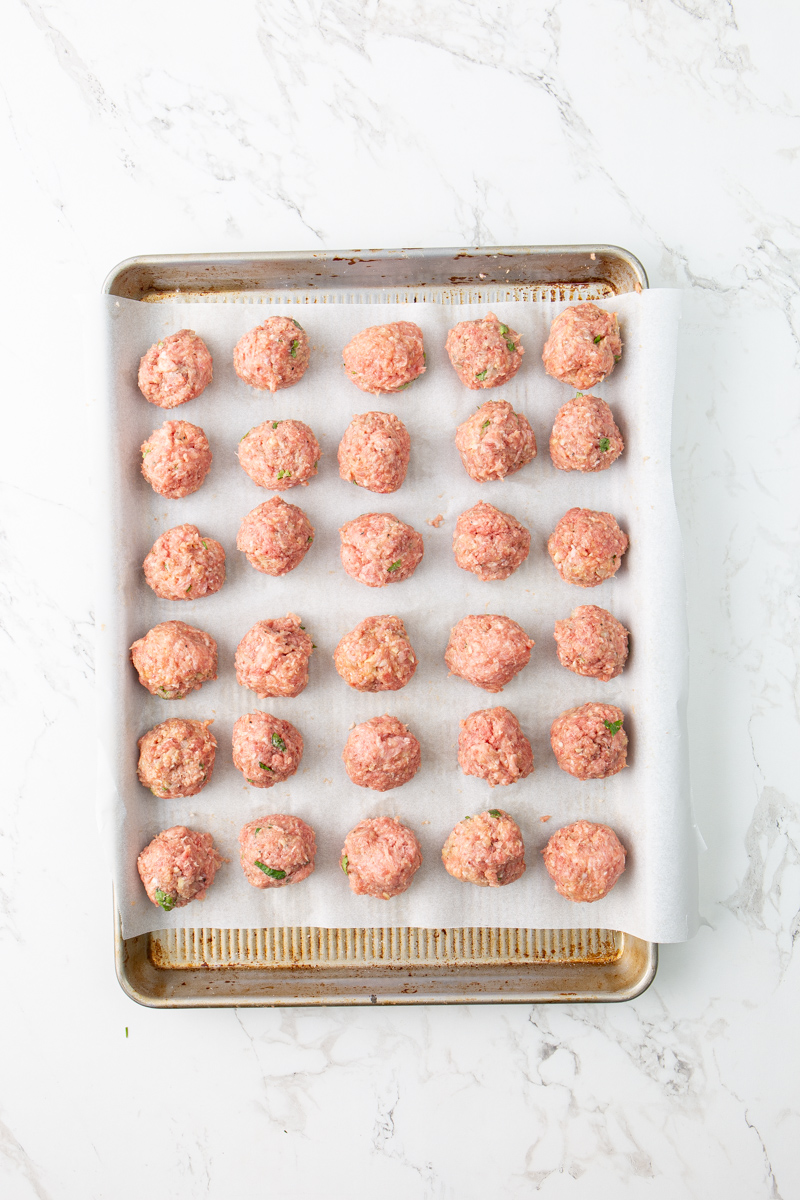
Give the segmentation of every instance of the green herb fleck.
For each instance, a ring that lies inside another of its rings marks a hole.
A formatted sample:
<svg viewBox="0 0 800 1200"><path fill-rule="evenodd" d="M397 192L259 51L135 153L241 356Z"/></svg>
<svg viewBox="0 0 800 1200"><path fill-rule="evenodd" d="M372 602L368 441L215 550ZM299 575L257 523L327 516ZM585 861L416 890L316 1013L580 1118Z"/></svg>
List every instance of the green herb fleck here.
<svg viewBox="0 0 800 1200"><path fill-rule="evenodd" d="M593 340L594 344L596 344L600 343L603 339L603 335L597 335Z"/></svg>
<svg viewBox="0 0 800 1200"><path fill-rule="evenodd" d="M143 449L142 452L143 457L152 452L152 447L147 446L149 447Z"/></svg>
<svg viewBox="0 0 800 1200"><path fill-rule="evenodd" d="M297 340L293 340L291 344L291 348L290 353L292 358L296 358L298 348L300 344L299 339Z"/></svg>
<svg viewBox="0 0 800 1200"><path fill-rule="evenodd" d="M604 726L608 729L612 736L614 736L621 730L624 721L620 719L612 722L607 720L603 721Z"/></svg>
<svg viewBox="0 0 800 1200"><path fill-rule="evenodd" d="M291 472L287 470L280 469L277 475L278 481L284 478L291 478Z"/></svg>
<svg viewBox="0 0 800 1200"><path fill-rule="evenodd" d="M274 421L273 423L272 421L272 428L275 429L277 428L279 423L278 421Z"/></svg>
<svg viewBox="0 0 800 1200"><path fill-rule="evenodd" d="M577 392L576 393L576 398L581 398L583 397L583 393L579 391Z"/></svg>
<svg viewBox="0 0 800 1200"><path fill-rule="evenodd" d="M481 429L486 429L490 424L490 419L486 419L481 425Z"/></svg>
<svg viewBox="0 0 800 1200"><path fill-rule="evenodd" d="M208 549L208 545L206 540L202 539L201 539L203 547L207 550Z"/></svg>
<svg viewBox="0 0 800 1200"><path fill-rule="evenodd" d="M260 860L255 860L255 865L268 876L277 880L285 879L286 875L286 872L282 870L270 867L264 864Z"/></svg>
<svg viewBox="0 0 800 1200"><path fill-rule="evenodd" d="M274 773L274 769L268 765L263 762L259 761L259 766L262 770L269 771Z"/></svg>
<svg viewBox="0 0 800 1200"><path fill-rule="evenodd" d="M507 349L511 352L516 352L516 347L512 341L508 340L506 342Z"/></svg>
<svg viewBox="0 0 800 1200"><path fill-rule="evenodd" d="M313 542L313 535L310 535L307 539L307 543L309 543L309 544Z"/></svg>
<svg viewBox="0 0 800 1200"><path fill-rule="evenodd" d="M412 381L408 381L394 389L396 393L397 392L404 390L409 387Z"/></svg>
<svg viewBox="0 0 800 1200"><path fill-rule="evenodd" d="M299 627L301 630L305 630L305 626L301 624Z"/></svg>
<svg viewBox="0 0 800 1200"><path fill-rule="evenodd" d="M621 355L615 355L614 358L615 363L620 361L621 359Z"/></svg>
<svg viewBox="0 0 800 1200"><path fill-rule="evenodd" d="M251 431L252 433L254 427L253 427L245 433L239 440L240 443L248 436Z"/></svg>
<svg viewBox="0 0 800 1200"><path fill-rule="evenodd" d="M425 364L427 360L427 356L425 351L423 351L423 361Z"/></svg>
<svg viewBox="0 0 800 1200"><path fill-rule="evenodd" d="M314 470L316 470L318 466L319 460L319 459L315 461L314 466Z"/></svg>
<svg viewBox="0 0 800 1200"><path fill-rule="evenodd" d="M156 903L166 912L170 912L175 906L175 898L158 888L155 893Z"/></svg>
<svg viewBox="0 0 800 1200"><path fill-rule="evenodd" d="M271 738L273 746L275 746L278 750L282 752L286 750L286 744L285 742L278 733L273 733Z"/></svg>
<svg viewBox="0 0 800 1200"><path fill-rule="evenodd" d="M397 560L389 565L388 570L389 572L393 572L401 566L403 560Z"/></svg>
<svg viewBox="0 0 800 1200"><path fill-rule="evenodd" d="M497 809L489 810L489 816L495 819L499 819L501 816L501 811Z"/></svg>
<svg viewBox="0 0 800 1200"><path fill-rule="evenodd" d="M256 833L256 834L260 832L262 827L257 827L254 832Z"/></svg>
<svg viewBox="0 0 800 1200"><path fill-rule="evenodd" d="M464 817L464 821L468 821L472 819L470 815Z"/></svg>
<svg viewBox="0 0 800 1200"><path fill-rule="evenodd" d="M187 593L191 591L192 586L190 583L185 590L186 594Z"/></svg>
<svg viewBox="0 0 800 1200"><path fill-rule="evenodd" d="M343 855L340 861L341 868L346 875L348 874L348 870L349 860L347 855Z"/></svg>
<svg viewBox="0 0 800 1200"><path fill-rule="evenodd" d="M169 694L168 690L162 687L160 687L157 689L159 693L161 693L165 698L169 698Z"/></svg>
<svg viewBox="0 0 800 1200"><path fill-rule="evenodd" d="M488 368L475 375L476 380L481 381L485 379L488 373Z"/></svg>
<svg viewBox="0 0 800 1200"><path fill-rule="evenodd" d="M599 448L603 454L609 451L610 445L610 441L608 437L602 437L599 441Z"/></svg>
<svg viewBox="0 0 800 1200"><path fill-rule="evenodd" d="M502 323L500 323L499 327L500 333L504 336L508 334L509 330L508 326Z"/></svg>
<svg viewBox="0 0 800 1200"><path fill-rule="evenodd" d="M302 325L293 318L291 318L291 319L293 323L298 329L303 330L303 329Z"/></svg>
<svg viewBox="0 0 800 1200"><path fill-rule="evenodd" d="M127 1039L129 1035L128 1032L128 1027L125 1027L125 1036Z"/></svg>

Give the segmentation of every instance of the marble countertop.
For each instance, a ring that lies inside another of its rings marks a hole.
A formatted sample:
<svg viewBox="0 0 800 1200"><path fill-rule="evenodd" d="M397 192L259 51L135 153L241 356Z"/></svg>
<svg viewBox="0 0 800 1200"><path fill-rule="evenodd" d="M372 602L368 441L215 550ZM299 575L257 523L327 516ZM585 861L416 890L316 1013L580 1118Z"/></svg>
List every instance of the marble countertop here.
<svg viewBox="0 0 800 1200"><path fill-rule="evenodd" d="M800 96L796 68L800 10L780 0L530 0L303 0L102 5L95 0L16 0L4 8L0 41L5 285L2 290L6 421L0 550L2 722L8 775L0 807L0 1192L5 1200L134 1200L156 1188L179 1200L240 1195L432 1197L727 1197L733 1200L800 1196L799 1038L797 1032L800 911L798 442ZM653 987L627 1005L152 1012L128 1001L113 976L110 891L94 823L93 558L98 500L92 479L92 400L82 374L83 307L115 263L136 253L592 243L624 245L643 261L653 285L685 288L674 424L674 474L686 556L691 662L689 719L695 815L707 847L701 855L701 932L689 943L664 947Z"/></svg>

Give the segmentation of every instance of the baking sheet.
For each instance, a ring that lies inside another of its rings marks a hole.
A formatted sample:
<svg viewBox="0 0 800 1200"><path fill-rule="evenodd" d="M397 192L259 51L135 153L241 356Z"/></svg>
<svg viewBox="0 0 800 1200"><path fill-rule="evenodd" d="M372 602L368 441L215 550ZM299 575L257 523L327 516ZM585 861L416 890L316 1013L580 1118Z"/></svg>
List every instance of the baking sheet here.
<svg viewBox="0 0 800 1200"><path fill-rule="evenodd" d="M551 320L564 304L497 303L492 309L522 334L527 353L517 377L504 387L475 394L461 386L444 353L445 332L457 321L484 315L487 306L324 304L263 306L252 302L149 304L102 297L105 485L110 510L101 562L101 748L100 822L111 852L125 938L159 928L278 926L473 926L619 928L651 941L682 940L696 927L695 872L682 722L686 659L681 551L670 477L671 402L679 303L676 292L654 291L606 303L620 314L626 351L610 380L593 390L610 403L626 441L626 452L610 470L593 476L554 470L546 446L555 411L574 392L545 375L539 354ZM277 581L254 571L234 546L242 516L272 494L256 487L237 464L238 438L260 421L291 416L308 422L324 449L319 474L309 485L282 494L307 512L316 530L315 544L299 568ZM227 863L205 901L166 914L148 902L135 869L136 854L160 829L181 823L211 832ZM575 905L556 895L538 853L556 828L583 817L612 825L629 849L628 868L611 895L594 905ZM154 724L174 715L213 719L218 748L214 778L199 796L183 800L156 799L136 780L137 738ZM418 832L425 861L408 892L387 902L352 896L338 862L344 835L359 819L394 814ZM316 643L308 688L296 699L261 701L236 683L232 660L237 643L256 620L297 611ZM178 618L208 631L219 644L219 678L180 702L152 698L137 682L126 651L152 624ZM524 833L529 869L520 881L504 889L478 889L452 879L441 866L439 851L452 826L466 814L497 806L510 810ZM496 697L447 674L442 657L451 626L469 612L500 612L517 620L536 641L530 665ZM630 767L611 780L580 782L558 769L549 746L549 724L563 709L594 699L608 700L626 711ZM482 400L503 398L523 411L535 429L540 453L534 463L503 482L478 485L465 475L453 443L454 429ZM401 692L364 696L346 687L330 658L339 638L367 615L392 612L403 618L421 665ZM425 535L426 556L412 579L384 589L367 589L343 573L337 527L363 512L389 510ZM370 397L355 388L341 371L341 348L361 327L402 318L417 320L426 335L427 373L396 397ZM168 602L155 597L144 581L140 566L153 541L166 529L187 521L221 541L228 555L228 578L221 592L194 602ZM560 516L572 505L611 510L629 534L632 545L617 576L592 590L562 583L546 554L546 539ZM411 432L413 460L400 492L382 498L339 480L335 449L352 414L372 409L397 412ZM318 843L317 871L295 887L257 891L246 883L238 865L238 830L245 821L279 811L294 813L314 826ZM461 774L455 759L459 717L502 702L516 714L533 745L537 770L522 783L498 790ZM422 741L423 769L403 788L381 794L351 785L340 758L350 725L386 711L400 717ZM450 544L455 519L480 498L516 515L532 532L531 557L508 581L484 583L455 567ZM276 312L295 316L306 327L313 347L311 366L300 384L273 396L248 389L233 373L230 351L243 332ZM557 663L552 623L583 602L607 606L632 632L632 654L624 674L608 684L571 675ZM152 342L185 326L203 335L215 359L214 382L198 399L166 413L145 402L135 383L139 358ZM156 497L138 472L139 446L165 419L186 419L204 427L215 453L211 473L199 492L178 502ZM236 717L259 707L292 721L305 737L305 754L297 776L271 789L252 789L231 764L230 735ZM425 523L440 514L445 518L439 529Z"/></svg>

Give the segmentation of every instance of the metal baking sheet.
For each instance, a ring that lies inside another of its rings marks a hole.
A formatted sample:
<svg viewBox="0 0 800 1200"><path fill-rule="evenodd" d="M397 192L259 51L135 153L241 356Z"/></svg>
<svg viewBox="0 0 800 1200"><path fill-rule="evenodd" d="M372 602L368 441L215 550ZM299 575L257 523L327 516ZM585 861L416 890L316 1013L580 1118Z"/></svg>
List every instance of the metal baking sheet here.
<svg viewBox="0 0 800 1200"><path fill-rule="evenodd" d="M327 929L304 928L165 930L123 940L118 917L115 928L117 973L124 990L138 1002L155 1007L401 1003L577 1001L624 1000L641 993L655 977L657 946L617 931L488 929ZM294 301L349 303L490 303L514 301L601 299L648 287L644 269L632 255L613 246L408 250L149 257L125 261L112 271L103 288L107 294L150 303L257 299L262 303Z"/></svg>

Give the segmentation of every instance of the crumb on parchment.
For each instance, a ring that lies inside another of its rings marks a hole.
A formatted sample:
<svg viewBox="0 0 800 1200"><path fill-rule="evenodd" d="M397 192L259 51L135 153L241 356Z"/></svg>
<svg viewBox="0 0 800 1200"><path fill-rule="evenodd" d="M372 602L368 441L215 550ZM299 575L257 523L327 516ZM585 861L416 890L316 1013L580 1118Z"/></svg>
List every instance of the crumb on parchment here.
<svg viewBox="0 0 800 1200"><path fill-rule="evenodd" d="M426 523L430 526L437 528L443 523L444 519L443 514L437 514L436 518L427 519Z"/></svg>

